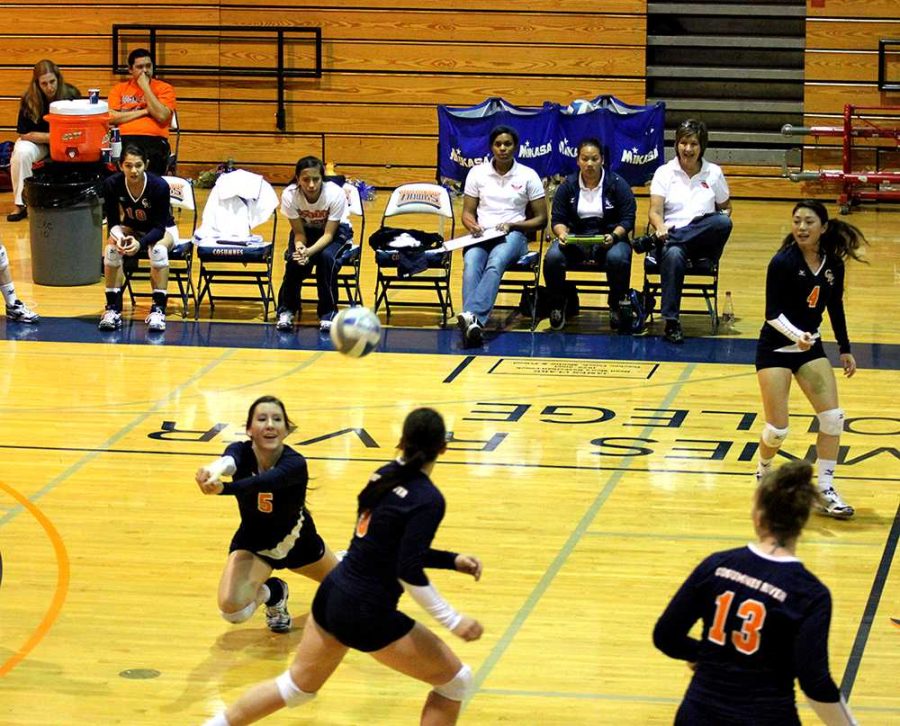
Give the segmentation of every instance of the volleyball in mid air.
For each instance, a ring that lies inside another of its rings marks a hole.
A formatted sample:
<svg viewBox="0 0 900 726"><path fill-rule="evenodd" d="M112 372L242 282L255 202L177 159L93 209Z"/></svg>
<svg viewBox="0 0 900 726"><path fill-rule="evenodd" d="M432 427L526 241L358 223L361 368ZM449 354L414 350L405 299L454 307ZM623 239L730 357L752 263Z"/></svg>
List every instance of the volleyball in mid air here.
<svg viewBox="0 0 900 726"><path fill-rule="evenodd" d="M336 350L345 355L357 358L367 355L377 347L381 339L381 325L379 319L370 309L363 307L353 307L342 310L336 317L330 329L330 336Z"/></svg>

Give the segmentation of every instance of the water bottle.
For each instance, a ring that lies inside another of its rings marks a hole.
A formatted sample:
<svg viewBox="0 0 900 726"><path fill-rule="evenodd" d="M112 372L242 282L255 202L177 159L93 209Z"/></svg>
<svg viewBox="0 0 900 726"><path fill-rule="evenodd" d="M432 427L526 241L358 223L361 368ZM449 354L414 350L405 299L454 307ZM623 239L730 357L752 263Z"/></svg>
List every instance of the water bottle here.
<svg viewBox="0 0 900 726"><path fill-rule="evenodd" d="M721 320L727 331L731 331L733 329L735 321L735 315L733 303L732 294L730 291L726 291L725 296L725 300Z"/></svg>
<svg viewBox="0 0 900 726"><path fill-rule="evenodd" d="M618 331L620 335L631 335L633 328L634 311L632 305L630 297L626 295L620 300L619 311L619 327Z"/></svg>
<svg viewBox="0 0 900 726"><path fill-rule="evenodd" d="M121 155L122 145L120 135L119 127L114 127L110 132L110 155L112 163L118 163Z"/></svg>

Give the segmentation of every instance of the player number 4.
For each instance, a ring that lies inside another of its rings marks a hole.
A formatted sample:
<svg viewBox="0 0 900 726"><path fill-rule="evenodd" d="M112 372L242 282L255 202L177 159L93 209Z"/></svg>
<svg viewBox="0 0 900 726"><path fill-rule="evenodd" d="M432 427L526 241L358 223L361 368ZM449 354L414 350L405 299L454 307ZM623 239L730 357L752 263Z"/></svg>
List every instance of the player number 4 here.
<svg viewBox="0 0 900 726"><path fill-rule="evenodd" d="M816 285L812 290L808 296L807 299L808 306L811 308L815 308L818 302L820 294L820 286Z"/></svg>
<svg viewBox="0 0 900 726"><path fill-rule="evenodd" d="M760 648L760 635L766 616L766 609L764 604L754 599L748 599L741 602L736 614L744 621L741 629L731 632L731 642L739 652L750 656ZM726 642L726 636L725 627L735 594L733 591L725 591L716 598L716 612L708 634L708 639L716 644L725 646Z"/></svg>

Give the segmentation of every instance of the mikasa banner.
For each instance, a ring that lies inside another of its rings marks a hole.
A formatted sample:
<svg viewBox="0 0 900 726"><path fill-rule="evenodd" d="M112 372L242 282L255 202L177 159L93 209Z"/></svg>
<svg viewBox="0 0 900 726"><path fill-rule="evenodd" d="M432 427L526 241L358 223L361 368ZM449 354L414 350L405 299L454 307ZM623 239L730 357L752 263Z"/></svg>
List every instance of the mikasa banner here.
<svg viewBox="0 0 900 726"><path fill-rule="evenodd" d="M565 107L549 102L538 108L516 107L500 98L490 98L474 107L460 108L438 105L439 132L438 171L441 180L461 182L471 167L489 159L489 134L492 128L501 124L511 126L519 133L520 143L517 159L544 177L569 174L576 169L575 157L578 141L590 137L598 137L603 145L606 166L623 177L632 185L644 185L664 161L664 128L665 106L661 101L649 106L632 106L608 95L598 97L591 101L577 101Z"/></svg>

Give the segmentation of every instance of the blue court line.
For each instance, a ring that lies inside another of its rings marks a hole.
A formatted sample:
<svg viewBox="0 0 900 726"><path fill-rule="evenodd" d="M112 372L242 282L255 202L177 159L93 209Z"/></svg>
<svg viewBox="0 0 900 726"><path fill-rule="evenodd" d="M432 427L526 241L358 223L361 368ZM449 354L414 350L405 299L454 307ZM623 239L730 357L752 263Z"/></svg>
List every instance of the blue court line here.
<svg viewBox="0 0 900 726"><path fill-rule="evenodd" d="M688 338L683 346L672 345L655 336L633 336L568 332L488 331L482 349L463 348L460 333L454 329L437 329L385 327L379 350L390 353L437 354L471 356L510 356L536 358L603 359L696 363L752 364L755 358L756 340L751 338L711 337ZM96 317L46 317L38 325L27 325L0 318L0 340L68 343L129 344L168 346L186 346L334 351L329 337L314 326L299 328L289 332L277 332L272 324L182 320L171 315L164 334L148 334L144 323L129 321L118 331L98 331ZM888 370L900 370L900 344L855 343L853 350L860 368ZM833 364L838 361L837 345L826 342L825 347Z"/></svg>
<svg viewBox="0 0 900 726"><path fill-rule="evenodd" d="M467 367L475 360L475 356L469 355L441 382L446 384L450 383Z"/></svg>
<svg viewBox="0 0 900 726"><path fill-rule="evenodd" d="M620 466L591 466L535 463L483 461L453 461L443 457L438 462L438 466L464 466L524 468L573 471L622 472L656 474L669 474L738 477L748 477L748 470L744 469L736 471L712 471L704 469L644 468L635 468L630 462L638 457L627 457L628 462ZM186 451L130 449L107 449L92 447L64 447L6 444L0 444L0 449L47 451L94 452L109 454L165 456L214 457L221 455L221 448L210 451ZM330 461L383 464L386 457L320 456L305 453L296 443L286 442L301 451L308 461ZM889 483L900 482L900 477L848 476L842 472L841 480ZM465 453L469 450L455 450L451 448L448 453ZM147 411L147 416L154 411Z"/></svg>
<svg viewBox="0 0 900 726"><path fill-rule="evenodd" d="M628 470L633 457L623 459L623 468L612 473L605 485L581 518L520 609L476 673L474 687L471 698L476 696L484 682L509 647L529 616L548 589L585 533ZM660 405L661 408L666 408L675 401L683 385L690 377L696 366L691 363L684 368Z"/></svg>
<svg viewBox="0 0 900 726"><path fill-rule="evenodd" d="M106 449L122 439L144 421L161 406L169 401L220 364L233 355L233 351L224 351L218 358L212 361L195 373L186 381L175 388L163 399L159 401L151 410L138 416L108 439L96 449L92 450L34 493L28 496L29 501L35 502L39 500L103 453ZM21 505L17 505L0 518L0 528L24 510Z"/></svg>
<svg viewBox="0 0 900 726"><path fill-rule="evenodd" d="M898 505L893 524L884 546L884 551L875 576L865 608L841 683L840 689L848 702L857 676L868 638L883 592L886 580L889 574L900 534L900 505Z"/></svg>
<svg viewBox="0 0 900 726"><path fill-rule="evenodd" d="M603 537L638 538L680 541L736 542L744 544L754 541L749 537L726 535L692 535L661 532L638 532L593 530L586 533L587 537ZM863 542L855 541L847 541L836 539L825 540L802 537L799 546L812 545L870 547L879 547L883 545L880 541Z"/></svg>

